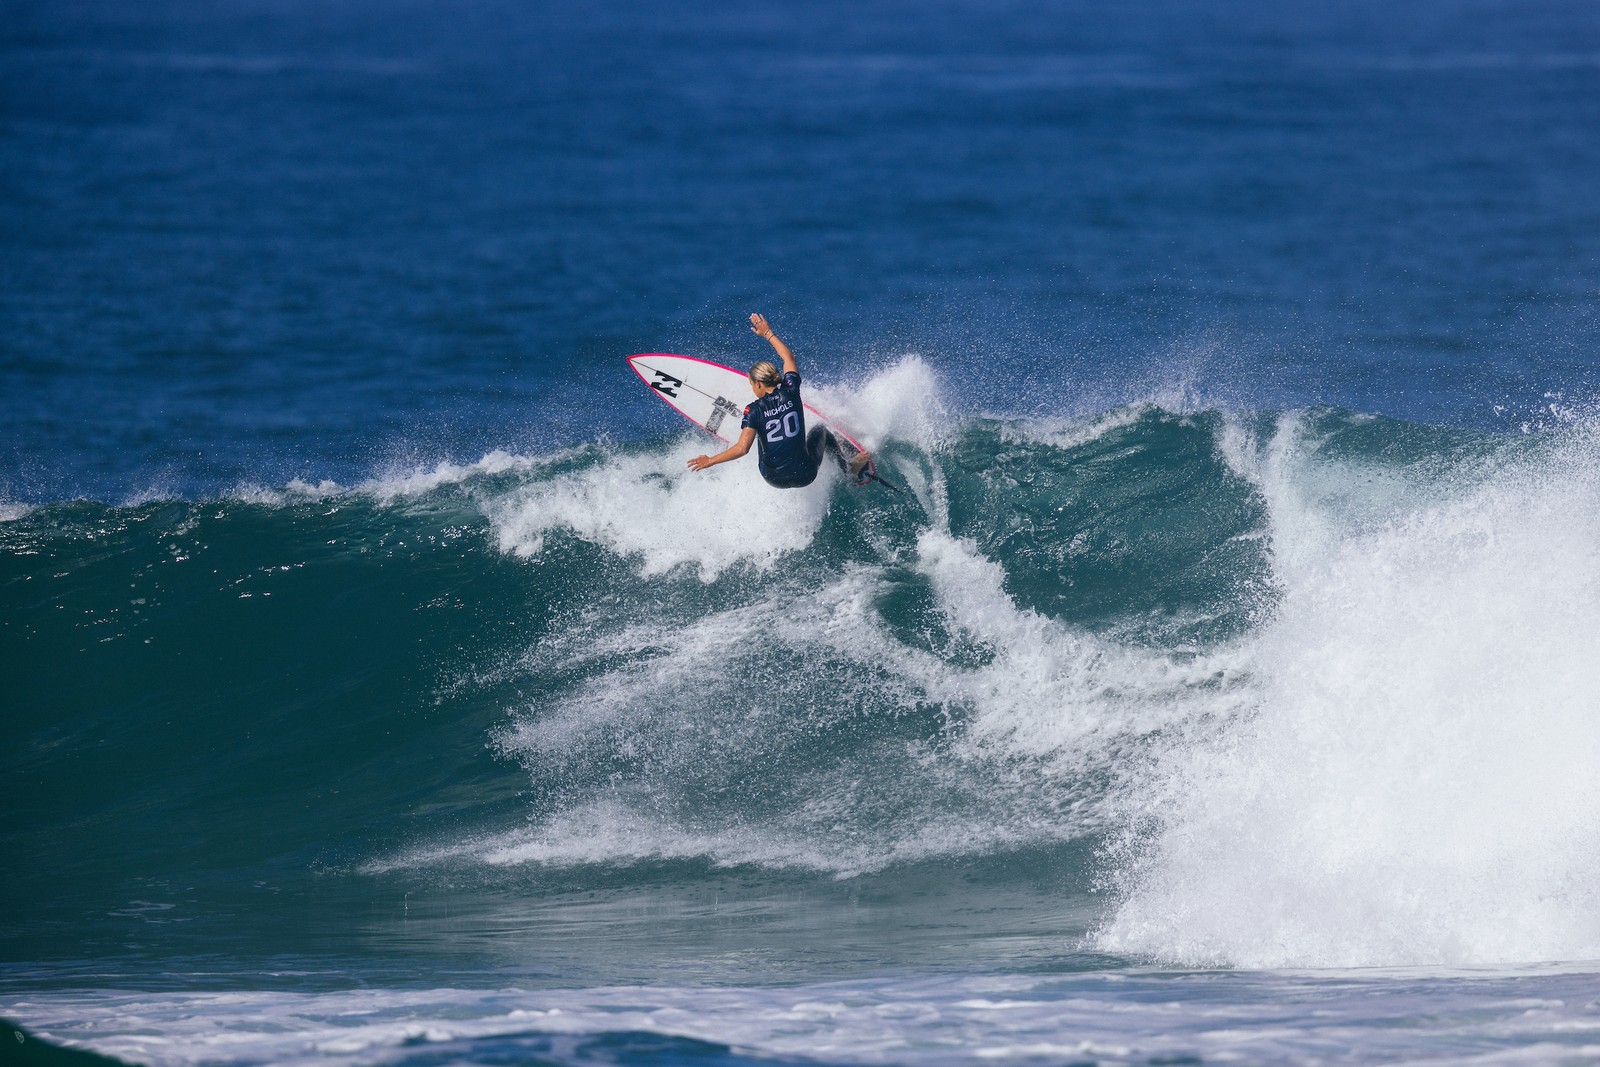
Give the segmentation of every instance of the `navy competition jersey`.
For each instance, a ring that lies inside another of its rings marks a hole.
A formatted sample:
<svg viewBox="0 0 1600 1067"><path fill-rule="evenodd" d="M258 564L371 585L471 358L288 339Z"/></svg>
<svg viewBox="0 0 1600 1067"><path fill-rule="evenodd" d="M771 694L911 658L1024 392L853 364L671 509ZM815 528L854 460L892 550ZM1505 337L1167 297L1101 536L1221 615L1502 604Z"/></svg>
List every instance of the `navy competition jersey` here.
<svg viewBox="0 0 1600 1067"><path fill-rule="evenodd" d="M763 478L770 482L809 480L815 473L815 463L806 448L805 414L800 395L801 376L796 372L786 372L773 392L757 399L745 408L740 428L754 428L757 434L759 467Z"/></svg>

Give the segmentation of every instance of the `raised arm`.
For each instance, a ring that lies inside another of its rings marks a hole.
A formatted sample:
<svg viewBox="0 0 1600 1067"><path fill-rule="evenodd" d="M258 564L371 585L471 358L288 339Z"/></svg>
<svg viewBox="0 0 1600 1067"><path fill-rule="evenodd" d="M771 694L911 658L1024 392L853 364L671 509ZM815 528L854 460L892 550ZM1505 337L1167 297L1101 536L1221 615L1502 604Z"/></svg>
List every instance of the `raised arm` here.
<svg viewBox="0 0 1600 1067"><path fill-rule="evenodd" d="M799 368L796 360L788 346L775 334L763 316L758 313L752 313L750 319L753 331L758 335L769 341L782 362L784 373L797 373Z"/></svg>

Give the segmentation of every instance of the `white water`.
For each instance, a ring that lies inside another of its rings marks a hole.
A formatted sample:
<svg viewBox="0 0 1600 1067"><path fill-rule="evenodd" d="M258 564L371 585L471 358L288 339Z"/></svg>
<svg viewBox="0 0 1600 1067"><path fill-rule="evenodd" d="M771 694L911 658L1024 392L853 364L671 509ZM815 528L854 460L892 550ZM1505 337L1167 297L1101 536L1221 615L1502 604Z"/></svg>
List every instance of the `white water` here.
<svg viewBox="0 0 1600 1067"><path fill-rule="evenodd" d="M1238 443L1232 459L1259 486L1270 507L1275 568L1284 593L1277 617L1252 643L1260 690L1255 714L1209 742L1170 751L1144 800L1160 820L1154 839L1130 842L1121 884L1126 898L1098 936L1100 947L1179 963L1245 966L1466 965L1600 957L1600 487L1589 439L1539 461L1475 461L1456 478L1395 490L1394 475L1356 470L1323 458L1292 421L1268 444Z"/></svg>
<svg viewBox="0 0 1600 1067"><path fill-rule="evenodd" d="M941 1064L1094 1062L1135 1065L1187 1057L1206 1061L1379 1064L1399 1061L1473 1065L1592 1061L1600 1055L1600 1022L1592 974L1530 972L1483 976L1150 974L1126 973L1052 976L913 976L775 987L603 987L583 989L367 989L311 994L276 992L104 992L0 998L0 1011L48 1037L155 1067L195 1067L202 1064L403 1064L406 1060L476 1062L472 1049L495 1049L494 1039L533 1034L647 1033L692 1038L783 1061Z"/></svg>

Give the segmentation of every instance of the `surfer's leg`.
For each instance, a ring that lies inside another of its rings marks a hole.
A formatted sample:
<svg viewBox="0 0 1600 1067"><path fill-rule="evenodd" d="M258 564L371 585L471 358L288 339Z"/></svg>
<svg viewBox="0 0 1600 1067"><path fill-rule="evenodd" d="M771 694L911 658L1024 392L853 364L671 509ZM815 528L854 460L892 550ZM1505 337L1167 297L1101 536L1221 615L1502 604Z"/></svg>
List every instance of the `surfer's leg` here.
<svg viewBox="0 0 1600 1067"><path fill-rule="evenodd" d="M875 478L875 470L871 464L871 457L869 453L853 445L847 447L839 442L838 438L825 428L820 428L826 435L826 448L834 458L841 471L856 481L859 486Z"/></svg>
<svg viewBox="0 0 1600 1067"><path fill-rule="evenodd" d="M819 466L829 443L831 436L825 428L820 426L815 426L809 430L806 440L806 452L813 467Z"/></svg>
<svg viewBox="0 0 1600 1067"><path fill-rule="evenodd" d="M850 464L836 437L826 427L816 426L808 432L806 445L808 454L814 467L820 467L825 454L832 456L842 472L850 473Z"/></svg>

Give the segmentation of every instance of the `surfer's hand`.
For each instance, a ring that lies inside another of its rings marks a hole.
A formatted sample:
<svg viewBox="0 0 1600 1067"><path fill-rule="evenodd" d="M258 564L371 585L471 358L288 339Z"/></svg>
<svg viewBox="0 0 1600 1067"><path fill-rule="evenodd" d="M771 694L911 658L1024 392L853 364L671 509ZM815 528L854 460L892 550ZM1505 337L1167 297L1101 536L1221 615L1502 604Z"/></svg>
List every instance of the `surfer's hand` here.
<svg viewBox="0 0 1600 1067"><path fill-rule="evenodd" d="M763 316L758 313L751 313L750 318L752 329L757 335L766 339L771 339L773 332L769 325Z"/></svg>
<svg viewBox="0 0 1600 1067"><path fill-rule="evenodd" d="M688 463L689 468L696 471L701 471L712 465L713 462L711 457L707 455L699 455L689 460Z"/></svg>

